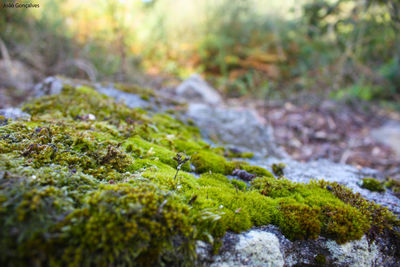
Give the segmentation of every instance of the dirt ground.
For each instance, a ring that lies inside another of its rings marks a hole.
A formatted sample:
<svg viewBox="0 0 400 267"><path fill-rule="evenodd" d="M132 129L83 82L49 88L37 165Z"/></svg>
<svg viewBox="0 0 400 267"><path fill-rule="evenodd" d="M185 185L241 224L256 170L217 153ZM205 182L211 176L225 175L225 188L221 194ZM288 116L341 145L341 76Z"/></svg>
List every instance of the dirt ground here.
<svg viewBox="0 0 400 267"><path fill-rule="evenodd" d="M400 179L400 161L392 148L377 141L371 135L371 131L381 126L390 120L400 121L400 114L384 110L377 107L358 103L341 103L330 101L322 101L316 105L285 103L272 103L260 102L256 105L258 110L266 120L274 129L274 135L277 143L285 149L287 153L297 160L306 161L324 158L337 162L349 164L359 168L368 167L380 170L386 176Z"/></svg>

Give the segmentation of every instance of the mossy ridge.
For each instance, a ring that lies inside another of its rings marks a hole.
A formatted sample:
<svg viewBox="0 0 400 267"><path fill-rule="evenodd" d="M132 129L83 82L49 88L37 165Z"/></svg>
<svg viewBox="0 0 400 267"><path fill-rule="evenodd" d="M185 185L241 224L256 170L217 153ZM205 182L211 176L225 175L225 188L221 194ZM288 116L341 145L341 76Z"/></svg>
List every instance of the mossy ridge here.
<svg viewBox="0 0 400 267"><path fill-rule="evenodd" d="M192 164L196 167L196 172L201 173L211 172L214 173L220 173L228 175L231 175L235 169L241 169L246 171L257 176L261 176L274 177L269 171L261 167L249 165L247 162L237 161L227 161L224 157L212 152L206 151L202 151L193 154L191 160Z"/></svg>
<svg viewBox="0 0 400 267"><path fill-rule="evenodd" d="M385 231L388 231L395 235L399 236L399 232L395 228L400 226L400 220L391 212L387 208L380 205L375 204L375 202L364 199L359 193L354 193L349 189L335 182L329 182L321 180L322 181L315 182L322 188L329 188L329 191L338 198L345 203L355 208L367 217L370 226L367 230L367 237L372 240L377 236Z"/></svg>
<svg viewBox="0 0 400 267"><path fill-rule="evenodd" d="M141 264L191 264L195 258L194 241L200 239L218 245L218 240L228 230L240 232L253 227L271 223L279 226L286 236L293 239L314 238L320 234L330 237L341 243L358 238L370 229L370 221L365 219L365 211L330 192L320 184L295 184L283 178L277 180L265 169L239 161L228 161L224 156L224 148L212 148L201 139L198 129L187 125L167 115L151 114L139 109L132 110L101 95L88 86L75 88L68 86L59 95L47 96L33 101L25 106L25 110L33 114L30 122L11 121L0 127L0 207L1 247L19 252L2 254L0 261L4 263L22 264L37 258L38 264L64 265L68 263L106 266L111 263L124 265ZM198 179L189 173L190 167L187 163L174 180L176 162L171 158L178 152L184 152L192 157L193 164L201 175ZM258 176L250 186L239 180L230 180L224 175L231 174L236 167ZM13 231L13 225L26 226L35 234L31 236ZM26 199L12 192L25 192L36 206L25 205ZM96 119L86 120L81 118L92 113ZM41 214L43 209L50 209L49 217ZM101 239L99 246L92 239ZM391 227L392 220L383 227ZM21 221L17 214L24 214Z"/></svg>
<svg viewBox="0 0 400 267"><path fill-rule="evenodd" d="M315 238L320 235L328 237L335 240L339 243L344 243L348 241L361 238L371 227L371 223L367 214L341 200L325 188L321 188L315 181L308 184L295 183L283 178L277 179L262 177L252 181L252 186L262 194L278 201L281 212L273 223L280 227L284 235L291 239L302 239Z"/></svg>

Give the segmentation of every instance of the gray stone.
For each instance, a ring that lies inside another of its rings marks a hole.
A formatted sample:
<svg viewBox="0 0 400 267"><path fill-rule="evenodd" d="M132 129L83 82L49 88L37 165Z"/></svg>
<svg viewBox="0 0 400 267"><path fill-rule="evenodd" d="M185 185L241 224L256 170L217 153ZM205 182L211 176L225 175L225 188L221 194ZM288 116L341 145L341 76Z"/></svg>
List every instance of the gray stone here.
<svg viewBox="0 0 400 267"><path fill-rule="evenodd" d="M235 146L255 153L259 155L273 155L278 157L282 157L286 154L275 145L274 139L272 131L272 127L262 124L259 120L255 111L247 109L240 110L231 108L217 108L202 104L190 104L188 110L188 115L201 130L203 134L208 138L224 144L234 145Z"/></svg>
<svg viewBox="0 0 400 267"><path fill-rule="evenodd" d="M29 120L31 116L27 113L18 108L8 108L4 109L0 109L0 115L5 117L6 118L14 120L20 119L25 120Z"/></svg>
<svg viewBox="0 0 400 267"><path fill-rule="evenodd" d="M68 81L57 77L50 76L50 77L45 78L42 82L35 85L33 91L33 96L38 97L42 96L47 95L59 94L62 90L63 86L65 83L69 83Z"/></svg>
<svg viewBox="0 0 400 267"><path fill-rule="evenodd" d="M398 159L400 159L400 122L394 121L392 121L387 123L383 126L379 128L375 129L371 131L371 135L378 141L389 146L390 147L396 152L397 158Z"/></svg>
<svg viewBox="0 0 400 267"><path fill-rule="evenodd" d="M176 92L177 96L186 100L193 103L204 103L212 105L216 105L221 103L222 99L218 92L213 88L197 74L194 74L184 81L176 88Z"/></svg>
<svg viewBox="0 0 400 267"><path fill-rule="evenodd" d="M325 258L326 265L333 266L396 266L398 263L396 258L391 255L383 253L385 249L386 244L378 244L374 242L369 243L365 236L358 240L339 245L334 241L321 237L315 240L304 240L290 241L282 235L276 226L267 226L255 228L241 234L227 233L222 240L222 246L219 254L214 256L211 252L211 247L202 241L197 243L197 251L199 260L198 265L207 266L302 266L306 265L319 266L322 264L317 260L317 256Z"/></svg>
<svg viewBox="0 0 400 267"><path fill-rule="evenodd" d="M218 267L221 266L255 266L277 267L284 266L284 261L283 256L280 250L280 245L279 240L275 234L266 231L254 230L249 231L238 235L237 242L229 249L225 249L221 254L214 257L213 262L210 266Z"/></svg>
<svg viewBox="0 0 400 267"><path fill-rule="evenodd" d="M136 94L128 93L118 90L114 88L110 85L109 86L105 86L97 85L96 87L98 92L113 98L118 102L121 102L127 105L128 107L133 108L141 107L142 108L149 106L149 102L143 100L140 96Z"/></svg>
<svg viewBox="0 0 400 267"><path fill-rule="evenodd" d="M342 245L338 245L335 241L329 240L325 243L326 247L329 251L330 255L330 258L334 261L336 265L345 266L350 266L359 267L363 266L367 267L369 266L373 266L379 261L380 255L378 248L374 242L370 246L365 236L360 240L352 241Z"/></svg>

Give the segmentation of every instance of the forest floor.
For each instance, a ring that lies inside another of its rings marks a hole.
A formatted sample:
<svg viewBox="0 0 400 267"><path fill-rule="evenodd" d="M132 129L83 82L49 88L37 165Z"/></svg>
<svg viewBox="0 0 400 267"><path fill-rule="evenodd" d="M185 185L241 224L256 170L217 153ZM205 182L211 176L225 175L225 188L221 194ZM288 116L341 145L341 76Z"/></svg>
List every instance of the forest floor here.
<svg viewBox="0 0 400 267"><path fill-rule="evenodd" d="M256 108L274 129L274 136L277 143L284 148L287 153L295 159L304 162L324 158L334 162L350 164L358 168L367 167L379 170L385 175L393 178L400 179L400 158L393 147L380 142L373 137L373 132L389 122L394 122L400 126L400 114L395 112L385 110L374 105L370 105L366 108L360 103L344 103L328 100L313 104L306 103L294 104L290 102L280 103L261 102L256 104Z"/></svg>

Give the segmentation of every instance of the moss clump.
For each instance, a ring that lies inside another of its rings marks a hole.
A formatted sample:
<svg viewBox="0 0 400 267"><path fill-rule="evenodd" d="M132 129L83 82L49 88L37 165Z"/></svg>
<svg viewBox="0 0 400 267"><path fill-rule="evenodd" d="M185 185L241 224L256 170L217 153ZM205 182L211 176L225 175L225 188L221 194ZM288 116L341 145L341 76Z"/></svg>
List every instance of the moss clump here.
<svg viewBox="0 0 400 267"><path fill-rule="evenodd" d="M384 184L377 180L373 178L371 178L365 177L367 178L363 178L362 181L361 187L367 189L371 191L379 192L383 192L385 191Z"/></svg>
<svg viewBox="0 0 400 267"><path fill-rule="evenodd" d="M188 215L188 209L183 205L178 203L155 188L147 185L135 186L127 184L101 186L99 191L89 193L83 206L69 214L58 226L60 230L67 229L60 241L61 244L68 244L62 257L63 261L77 265L86 265L90 264L101 265L117 264L128 265L136 264L143 265L152 265L167 261L171 261L175 263L190 260L190 248L195 244L190 244L191 240L192 230ZM178 248L173 242L179 243Z"/></svg>
<svg viewBox="0 0 400 267"><path fill-rule="evenodd" d="M318 182L318 183L321 188L326 188L328 185L332 194L345 203L352 206L358 211L363 214L364 214L368 221L369 227L366 232L367 236L371 239L375 239L378 235L383 233L385 230L396 232L395 227L400 225L400 221L385 207L376 204L363 198L359 193L354 193L349 189L335 182L327 182L322 180Z"/></svg>
<svg viewBox="0 0 400 267"><path fill-rule="evenodd" d="M16 265L25 265L30 263L33 258L38 265L95 265L106 266L111 264L130 265L139 264L148 265L159 264L167 259L176 262L193 260L190 250L191 244L192 227L189 222L188 209L155 188L144 184L137 186L127 184L109 185L103 185L84 195L84 201L78 208L74 208L73 201L61 190L52 186L44 186L18 178L13 178L1 181L1 217L8 220L0 219L0 224L2 228L2 238L1 245L4 253L0 257L1 262ZM179 248L174 245L179 240ZM4 190L7 186L11 190ZM178 253L173 247L178 248Z"/></svg>
<svg viewBox="0 0 400 267"><path fill-rule="evenodd" d="M254 153L250 152L243 152L237 149L233 148L229 148L225 150L224 155L225 157L230 158L246 158L250 159L254 157Z"/></svg>
<svg viewBox="0 0 400 267"><path fill-rule="evenodd" d="M244 182L236 179L232 179L230 182L233 186L239 190L244 191L247 189L247 184Z"/></svg>
<svg viewBox="0 0 400 267"><path fill-rule="evenodd" d="M287 166L283 163L279 163L277 164L272 164L272 169L274 174L278 176L279 176L279 177L284 175L284 168Z"/></svg>
<svg viewBox="0 0 400 267"><path fill-rule="evenodd" d="M201 152L193 154L191 158L191 163L195 166L196 170L197 173L201 173L210 172L215 173L230 174L233 170L230 164L229 165L225 158L214 153L210 152L201 151Z"/></svg>
<svg viewBox="0 0 400 267"><path fill-rule="evenodd" d="M248 165L248 163L239 161L235 161L229 162L224 157L219 155L212 152L201 151L201 152L193 154L191 160L192 164L196 167L196 172L199 173L207 173L205 172L220 173L230 175L235 169L239 169L244 170L251 174L258 176L262 176L273 177L273 175L267 170L261 167Z"/></svg>
<svg viewBox="0 0 400 267"><path fill-rule="evenodd" d="M261 167L257 166L244 165L240 165L239 168L257 176L274 177L269 171Z"/></svg>
<svg viewBox="0 0 400 267"><path fill-rule="evenodd" d="M205 207L213 207L223 214L221 217L220 223L226 230L230 230L237 232L247 230L253 225L261 226L272 222L272 216L275 212L277 206L274 200L267 198L252 190L250 191L241 191L222 174L202 174L198 181L200 186L192 191L191 195L195 193L199 196L193 206L193 208L201 209Z"/></svg>
<svg viewBox="0 0 400 267"><path fill-rule="evenodd" d="M276 224L281 228L283 234L292 239L312 239L320 235L334 239L339 243L344 243L348 241L361 238L364 234L371 226L371 222L368 221L368 214L359 210L352 206L341 201L327 190L320 188L316 182L305 184L294 183L285 179L277 179L263 177L252 180L252 185L262 194L278 200L281 211L277 218Z"/></svg>
<svg viewBox="0 0 400 267"><path fill-rule="evenodd" d="M315 261L318 265L325 265L327 260L326 261L326 256L322 254L318 254L317 256L316 254Z"/></svg>
<svg viewBox="0 0 400 267"><path fill-rule="evenodd" d="M388 177L386 178L387 182L385 184L386 187L391 189L395 192L400 192L400 181L398 180L396 180L390 177Z"/></svg>
<svg viewBox="0 0 400 267"><path fill-rule="evenodd" d="M320 235L321 231L321 223L319 219L320 209L317 207L311 207L305 204L299 203L295 201L291 201L294 203L286 203L283 200L280 204L280 208L282 211L279 218L277 222L283 234L288 238L292 240L301 239L316 239Z"/></svg>
<svg viewBox="0 0 400 267"><path fill-rule="evenodd" d="M224 156L225 148L213 148L201 139L199 130L165 114L157 114L139 109L130 109L100 94L88 86L80 87L66 86L60 94L33 100L23 108L32 115L30 122L9 121L0 127L0 250L0 265L15 266L31 264L63 266L68 265L194 265L196 239L206 241L218 248L221 238L227 230L241 232L255 226L271 224L279 226L284 234L292 239L314 238L320 235L332 238L340 243L359 238L366 232L371 238L398 224L392 214L385 209L371 203L335 184L323 182L304 184L295 183L283 178L276 179L266 169L240 161L230 161ZM191 157L191 161L200 177L190 174L191 167L187 161L177 175L177 162L173 159L180 151ZM250 185L239 180L227 178L236 168L257 176Z"/></svg>
<svg viewBox="0 0 400 267"><path fill-rule="evenodd" d="M396 197L400 198L400 181L398 180L392 179L391 177L387 177L386 180L385 187L386 187L392 190Z"/></svg>

